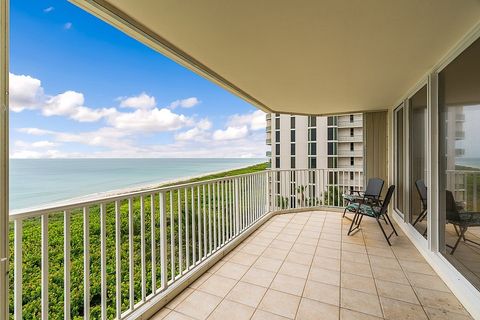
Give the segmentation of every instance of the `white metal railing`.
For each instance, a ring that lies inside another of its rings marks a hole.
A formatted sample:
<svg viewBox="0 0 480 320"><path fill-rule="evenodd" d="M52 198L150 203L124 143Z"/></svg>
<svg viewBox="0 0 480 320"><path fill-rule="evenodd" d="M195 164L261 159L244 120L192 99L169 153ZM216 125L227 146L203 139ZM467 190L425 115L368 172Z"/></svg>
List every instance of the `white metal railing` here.
<svg viewBox="0 0 480 320"><path fill-rule="evenodd" d="M344 121L338 121L338 127L344 128L345 127L362 127L363 125L363 121L361 120L355 120L352 122L348 120L347 121L343 120Z"/></svg>
<svg viewBox="0 0 480 320"><path fill-rule="evenodd" d="M358 157L363 155L363 150L338 150L338 156L345 157L349 157L356 156Z"/></svg>
<svg viewBox="0 0 480 320"><path fill-rule="evenodd" d="M37 209L11 212L10 219L12 225L10 237L13 241L10 262L12 295L10 302L13 319L22 319L27 311L31 318L41 319L82 317L86 319L128 319L136 317L141 308L154 299L161 299L172 285L183 281L211 258L214 254L255 224L271 211L324 206L341 208L344 204L341 194L351 189L361 189L363 185L363 174L361 170L321 169L305 170L272 170L211 180L180 184Z"/></svg>
<svg viewBox="0 0 480 320"><path fill-rule="evenodd" d="M343 142L362 142L363 140L363 135L352 135L354 136L346 135L339 135L338 140L338 141Z"/></svg>
<svg viewBox="0 0 480 320"><path fill-rule="evenodd" d="M480 197L479 190L480 192L480 171L470 170L447 170L446 175L446 189L452 191L454 194L455 200L462 203L465 210L470 211L476 211L480 209L479 201Z"/></svg>

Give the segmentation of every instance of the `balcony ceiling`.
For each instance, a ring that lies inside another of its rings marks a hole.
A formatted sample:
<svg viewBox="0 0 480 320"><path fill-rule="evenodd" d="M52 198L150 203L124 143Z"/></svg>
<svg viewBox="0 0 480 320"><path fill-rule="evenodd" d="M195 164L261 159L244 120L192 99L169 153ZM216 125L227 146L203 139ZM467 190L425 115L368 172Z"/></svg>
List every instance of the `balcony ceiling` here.
<svg viewBox="0 0 480 320"><path fill-rule="evenodd" d="M294 113L326 114L357 111L381 110L392 106L413 86L470 30L480 21L480 0L408 0L396 1L374 0L333 0L289 1L267 0L220 1L136 0L72 0L76 4L101 17L132 36L198 73L212 80L264 110Z"/></svg>

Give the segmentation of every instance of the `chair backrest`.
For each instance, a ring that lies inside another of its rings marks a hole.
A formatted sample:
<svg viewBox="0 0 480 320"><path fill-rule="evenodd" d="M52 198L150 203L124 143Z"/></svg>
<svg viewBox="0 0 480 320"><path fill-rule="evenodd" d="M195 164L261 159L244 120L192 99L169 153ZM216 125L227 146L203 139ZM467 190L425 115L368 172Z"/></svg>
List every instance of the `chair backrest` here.
<svg viewBox="0 0 480 320"><path fill-rule="evenodd" d="M446 219L451 221L455 221L460 220L460 217L456 202L455 200L452 192L448 190L446 190L445 206L446 214Z"/></svg>
<svg viewBox="0 0 480 320"><path fill-rule="evenodd" d="M383 189L384 182L385 181L379 178L370 178L368 181L364 194L365 197L378 199L380 197L382 189Z"/></svg>
<svg viewBox="0 0 480 320"><path fill-rule="evenodd" d="M416 187L423 205L425 210L427 207L427 188L423 180L420 179L415 182Z"/></svg>
<svg viewBox="0 0 480 320"><path fill-rule="evenodd" d="M381 215L385 214L388 208L389 203L391 200L393 193L395 189L395 185L391 185L388 189L384 200L381 208L380 215Z"/></svg>

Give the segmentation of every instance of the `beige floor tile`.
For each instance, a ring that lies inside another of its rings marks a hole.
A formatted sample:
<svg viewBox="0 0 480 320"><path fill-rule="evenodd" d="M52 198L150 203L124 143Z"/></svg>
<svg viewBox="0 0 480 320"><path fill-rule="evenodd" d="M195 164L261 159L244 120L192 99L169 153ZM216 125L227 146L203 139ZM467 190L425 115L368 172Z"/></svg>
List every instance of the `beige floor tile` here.
<svg viewBox="0 0 480 320"><path fill-rule="evenodd" d="M345 262L347 263L342 263L341 268L342 273L348 273L363 276L369 277L373 277L373 276L370 265L364 264L353 263L349 263Z"/></svg>
<svg viewBox="0 0 480 320"><path fill-rule="evenodd" d="M292 319L294 318L300 301L300 297L269 289L260 303L258 307L260 309L269 312Z"/></svg>
<svg viewBox="0 0 480 320"><path fill-rule="evenodd" d="M426 320L428 319L423 309L420 305L412 304L397 300L381 297L381 302L385 315L385 319L390 320Z"/></svg>
<svg viewBox="0 0 480 320"><path fill-rule="evenodd" d="M253 314L255 310L254 308L235 302L227 300L223 300L208 318L212 320L222 320L226 319L235 320L246 320L250 319Z"/></svg>
<svg viewBox="0 0 480 320"><path fill-rule="evenodd" d="M346 251L342 251L341 258L342 262L352 262L356 263L369 264L369 262L368 255L364 253L359 253Z"/></svg>
<svg viewBox="0 0 480 320"><path fill-rule="evenodd" d="M247 266L246 266L231 262L226 262L217 272L216 270L216 274L222 276L236 280L238 280L247 272L248 268Z"/></svg>
<svg viewBox="0 0 480 320"><path fill-rule="evenodd" d="M446 285L441 279L441 278L436 275L427 275L419 273L411 272L407 272L407 277L410 281L411 285L415 287L441 291L446 292L450 292L449 288Z"/></svg>
<svg viewBox="0 0 480 320"><path fill-rule="evenodd" d="M265 287L269 287L271 283L275 276L274 272L264 270L253 267L249 269L247 273L243 276L242 281L261 286Z"/></svg>
<svg viewBox="0 0 480 320"><path fill-rule="evenodd" d="M343 288L341 290L341 307L368 314L373 315L378 317L382 317L382 313L380 305L378 296L369 294L354 290Z"/></svg>
<svg viewBox="0 0 480 320"><path fill-rule="evenodd" d="M291 251L287 256L285 260L285 261L290 262L301 264L309 266L312 263L313 255L303 253L295 252Z"/></svg>
<svg viewBox="0 0 480 320"><path fill-rule="evenodd" d="M279 291L299 296L301 296L305 285L306 279L294 277L287 275L282 274L278 273L275 277L273 281L270 286L270 288Z"/></svg>
<svg viewBox="0 0 480 320"><path fill-rule="evenodd" d="M284 262L279 271L282 274L306 279L308 275L309 271L309 266L297 263L288 262Z"/></svg>
<svg viewBox="0 0 480 320"><path fill-rule="evenodd" d="M395 256L391 248L386 248L374 247L367 245L366 247L368 255L372 255L385 257L390 258L395 258Z"/></svg>
<svg viewBox="0 0 480 320"><path fill-rule="evenodd" d="M347 309L341 307L340 312L340 320L380 320L384 318L381 318L366 314Z"/></svg>
<svg viewBox="0 0 480 320"><path fill-rule="evenodd" d="M253 244L247 244L240 250L243 252L254 255L260 255L264 252L267 247L265 246L261 246Z"/></svg>
<svg viewBox="0 0 480 320"><path fill-rule="evenodd" d="M207 280L212 274L213 273L207 272L202 275L195 281L189 286L190 288L195 289L197 288Z"/></svg>
<svg viewBox="0 0 480 320"><path fill-rule="evenodd" d="M374 267L379 267L393 269L397 270L401 270L401 267L396 258L388 258L379 256L375 256L373 255L369 257L370 259L370 264Z"/></svg>
<svg viewBox="0 0 480 320"><path fill-rule="evenodd" d="M257 255L253 255L243 252L239 252L235 254L234 254L229 261L232 262L239 264L245 265L246 266L250 266L256 261L258 257Z"/></svg>
<svg viewBox="0 0 480 320"><path fill-rule="evenodd" d="M331 248L327 248L319 246L316 251L314 255L319 256L331 258L340 259L341 255L341 251L336 249Z"/></svg>
<svg viewBox="0 0 480 320"><path fill-rule="evenodd" d="M251 320L282 320L289 319L269 312L258 309L257 309L254 314Z"/></svg>
<svg viewBox="0 0 480 320"><path fill-rule="evenodd" d="M424 307L425 312L426 312L428 317L433 320L473 320L473 318L469 315L463 315L456 313L449 312L445 310L442 310L428 307Z"/></svg>
<svg viewBox="0 0 480 320"><path fill-rule="evenodd" d="M214 274L205 281L198 289L199 290L224 298L228 293L235 285L238 282L235 280Z"/></svg>
<svg viewBox="0 0 480 320"><path fill-rule="evenodd" d="M267 290L267 288L243 282L238 282L234 288L230 291L226 298L228 300L234 301L240 303L256 308L260 302L264 295Z"/></svg>
<svg viewBox="0 0 480 320"><path fill-rule="evenodd" d="M221 298L204 292L198 291L194 291L177 306L176 305L175 311L176 311L196 319L206 319L214 309L215 309L222 299Z"/></svg>
<svg viewBox="0 0 480 320"><path fill-rule="evenodd" d="M318 256L314 256L312 263L312 266L327 269L334 271L340 271L340 266L341 264L339 259L330 258Z"/></svg>
<svg viewBox="0 0 480 320"><path fill-rule="evenodd" d="M190 317L178 312L174 311L172 311L162 320L191 320L195 318Z"/></svg>
<svg viewBox="0 0 480 320"><path fill-rule="evenodd" d="M404 285L387 281L380 280L376 280L376 283L379 296L381 296L406 302L414 304L420 304L417 298L415 293L410 285Z"/></svg>
<svg viewBox="0 0 480 320"><path fill-rule="evenodd" d="M375 279L389 281L401 284L409 284L409 282L403 271L380 267L374 266L372 268L373 275Z"/></svg>
<svg viewBox="0 0 480 320"><path fill-rule="evenodd" d="M335 241L333 241L321 239L318 242L318 247L327 248L331 249L340 250L341 246L341 242Z"/></svg>
<svg viewBox="0 0 480 320"><path fill-rule="evenodd" d="M366 254L366 249L364 245L355 244L349 243L343 243L342 246L342 250L345 251L351 252L362 253Z"/></svg>
<svg viewBox="0 0 480 320"><path fill-rule="evenodd" d="M443 292L435 290L431 290L420 288L415 288L418 298L423 306L430 307L438 309L462 314L466 314L466 312L461 304L455 296L451 293Z"/></svg>
<svg viewBox="0 0 480 320"><path fill-rule="evenodd" d="M289 250L284 249L268 248L262 255L263 257L281 260L283 260L285 259L289 252Z"/></svg>
<svg viewBox="0 0 480 320"><path fill-rule="evenodd" d="M346 273L342 273L341 278L341 287L344 288L351 289L368 293L373 294L377 294L375 283L373 278L367 277L351 274Z"/></svg>
<svg viewBox="0 0 480 320"><path fill-rule="evenodd" d="M316 245L309 245L301 243L297 243L292 247L291 251L305 254L312 255L313 256L316 250Z"/></svg>
<svg viewBox="0 0 480 320"><path fill-rule="evenodd" d="M253 266L257 268L273 272L277 272L280 268L283 263L283 260L274 259L268 258L262 256L257 259Z"/></svg>
<svg viewBox="0 0 480 320"><path fill-rule="evenodd" d="M307 281L303 295L306 298L337 306L341 305L340 304L340 287L318 282L314 281Z"/></svg>
<svg viewBox="0 0 480 320"><path fill-rule="evenodd" d="M339 286L340 284L340 272L316 267L311 267L308 277L308 280L311 280L328 284Z"/></svg>
<svg viewBox="0 0 480 320"><path fill-rule="evenodd" d="M300 305L298 309L296 320L306 320L329 319L338 319L339 315L339 307L323 303L318 301L305 298L302 298Z"/></svg>
<svg viewBox="0 0 480 320"><path fill-rule="evenodd" d="M424 262L413 261L407 260L399 260L400 263L403 269L409 272L413 272L432 275L436 275L436 274L433 270L428 263Z"/></svg>
<svg viewBox="0 0 480 320"><path fill-rule="evenodd" d="M285 250L289 250L292 248L293 244L292 242L288 242L280 240L275 239L270 243L269 248L272 248Z"/></svg>

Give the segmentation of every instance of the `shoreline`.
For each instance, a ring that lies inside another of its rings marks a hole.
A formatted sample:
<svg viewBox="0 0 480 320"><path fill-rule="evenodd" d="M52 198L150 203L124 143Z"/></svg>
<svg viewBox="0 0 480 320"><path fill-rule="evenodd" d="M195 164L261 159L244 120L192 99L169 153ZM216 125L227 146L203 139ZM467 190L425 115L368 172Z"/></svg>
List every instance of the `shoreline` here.
<svg viewBox="0 0 480 320"><path fill-rule="evenodd" d="M9 212L9 216L17 215L25 212L34 211L49 210L50 208L69 205L79 202L93 201L108 197L120 196L125 194L146 191L174 184L186 183L193 179L197 179L212 175L226 173L232 171L240 170L259 165L265 163L265 161L261 162L233 168L199 174L197 175L181 177L177 179L173 179L147 184L141 184L128 187L93 193L82 196L75 197L63 200L42 204L38 206L34 206L11 210Z"/></svg>

